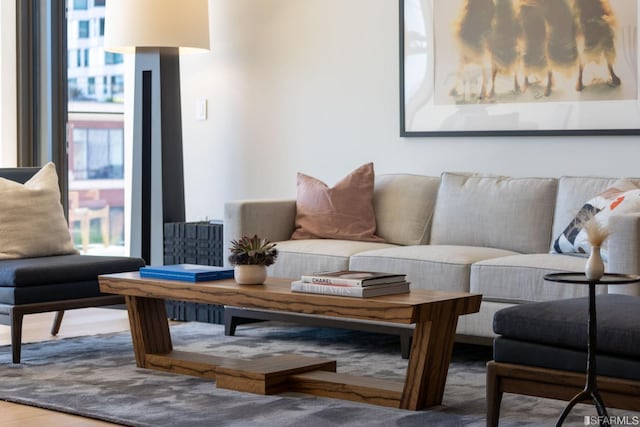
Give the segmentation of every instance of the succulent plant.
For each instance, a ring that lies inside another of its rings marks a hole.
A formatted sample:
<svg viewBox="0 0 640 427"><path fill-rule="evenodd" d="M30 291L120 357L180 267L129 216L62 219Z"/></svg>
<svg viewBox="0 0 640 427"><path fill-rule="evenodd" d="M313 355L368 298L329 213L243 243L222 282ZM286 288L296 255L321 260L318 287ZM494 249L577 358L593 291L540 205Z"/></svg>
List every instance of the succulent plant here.
<svg viewBox="0 0 640 427"><path fill-rule="evenodd" d="M231 241L230 254L228 260L233 265L263 265L268 266L274 264L276 260L278 252L275 248L276 244L271 242L267 239L256 236L251 237L245 236L240 239Z"/></svg>

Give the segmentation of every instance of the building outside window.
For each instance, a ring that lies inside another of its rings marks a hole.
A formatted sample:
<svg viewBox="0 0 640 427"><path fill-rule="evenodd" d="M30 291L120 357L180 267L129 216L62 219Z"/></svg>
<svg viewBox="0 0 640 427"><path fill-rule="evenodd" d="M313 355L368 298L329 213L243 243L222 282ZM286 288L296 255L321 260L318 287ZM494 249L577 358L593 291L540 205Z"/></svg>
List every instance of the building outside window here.
<svg viewBox="0 0 640 427"><path fill-rule="evenodd" d="M94 0L94 7L104 7L105 5L105 0Z"/></svg>
<svg viewBox="0 0 640 427"><path fill-rule="evenodd" d="M87 10L88 6L88 0L73 0L74 7L74 10Z"/></svg>
<svg viewBox="0 0 640 427"><path fill-rule="evenodd" d="M105 52L103 46L104 40L102 28L103 28L105 8L92 6L95 2L90 1L87 10L81 10L69 9L67 18L70 26L68 33L68 79L75 79L75 90L69 90L69 102L88 102L107 103L115 100L121 103L124 98L124 55L110 52ZM89 90L89 77L94 77L92 91ZM96 29L89 31L88 26ZM93 104L90 111L95 110Z"/></svg>

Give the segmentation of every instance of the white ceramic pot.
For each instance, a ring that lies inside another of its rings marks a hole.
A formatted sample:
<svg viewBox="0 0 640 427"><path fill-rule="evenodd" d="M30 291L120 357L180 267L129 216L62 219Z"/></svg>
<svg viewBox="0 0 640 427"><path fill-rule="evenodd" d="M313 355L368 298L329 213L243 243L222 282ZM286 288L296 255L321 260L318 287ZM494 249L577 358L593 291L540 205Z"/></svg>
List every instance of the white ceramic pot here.
<svg viewBox="0 0 640 427"><path fill-rule="evenodd" d="M267 273L266 266L262 265L236 265L234 268L234 275L235 281L239 284L263 284L267 277Z"/></svg>

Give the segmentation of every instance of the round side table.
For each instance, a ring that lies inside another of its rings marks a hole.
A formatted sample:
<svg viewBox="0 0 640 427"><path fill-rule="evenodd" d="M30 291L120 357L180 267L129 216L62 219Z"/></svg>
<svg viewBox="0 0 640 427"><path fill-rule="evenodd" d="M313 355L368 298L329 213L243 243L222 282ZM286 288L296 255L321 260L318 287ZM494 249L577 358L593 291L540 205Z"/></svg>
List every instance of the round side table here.
<svg viewBox="0 0 640 427"><path fill-rule="evenodd" d="M597 339L597 328L596 305L595 291L596 285L620 285L640 282L640 276L623 274L605 273L601 279L597 280L591 280L587 279L584 273L570 272L565 273L558 273L548 274L544 276L544 280L555 282L589 286L588 332L587 353L586 380L585 388L581 392L574 396L562 413L557 421L556 426L561 426L575 404L592 398L599 417L601 426L610 426L609 417L605 406L599 393L597 384L596 361Z"/></svg>

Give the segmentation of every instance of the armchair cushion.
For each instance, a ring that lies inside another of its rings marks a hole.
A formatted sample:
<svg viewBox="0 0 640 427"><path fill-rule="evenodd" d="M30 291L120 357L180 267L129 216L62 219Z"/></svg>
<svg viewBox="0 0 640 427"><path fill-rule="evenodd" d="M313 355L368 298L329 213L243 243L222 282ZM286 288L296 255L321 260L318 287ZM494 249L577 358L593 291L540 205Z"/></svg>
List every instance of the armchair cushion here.
<svg viewBox="0 0 640 427"><path fill-rule="evenodd" d="M587 355L586 351L558 347L556 346L502 337L496 337L494 344L494 360L497 362L531 366L543 368L577 372L584 374L587 361ZM602 376L640 380L640 363L638 359L598 353L596 357L598 375Z"/></svg>
<svg viewBox="0 0 640 427"><path fill-rule="evenodd" d="M0 178L0 197L2 204L0 211L0 259L8 259L27 258L71 254L77 253L70 236L60 199L60 192L58 186L58 178L53 163L49 163L24 184L19 183L8 179Z"/></svg>
<svg viewBox="0 0 640 427"><path fill-rule="evenodd" d="M588 297L581 298L522 304L500 310L495 314L493 327L495 333L508 338L571 349L585 351L587 344ZM599 353L635 358L640 358L640 298L635 296L609 294L596 296L597 316L597 340Z"/></svg>
<svg viewBox="0 0 640 427"><path fill-rule="evenodd" d="M98 275L137 270L144 265L144 261L138 258L128 257L74 255L71 255L4 260L0 261L0 303L9 304L20 304L99 296L100 294L97 278Z"/></svg>
<svg viewBox="0 0 640 427"><path fill-rule="evenodd" d="M494 342L494 360L497 362L584 373L587 359L587 340L588 297L545 302L521 304L500 310L494 316L494 331L500 335ZM637 343L640 339L640 296L610 295L596 296L597 316L597 375L640 380L640 348Z"/></svg>

